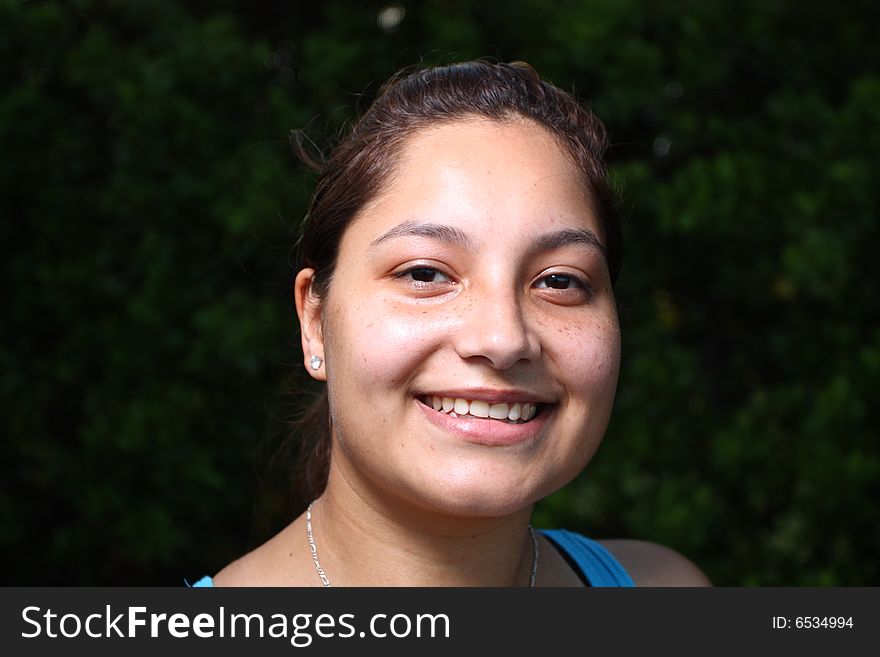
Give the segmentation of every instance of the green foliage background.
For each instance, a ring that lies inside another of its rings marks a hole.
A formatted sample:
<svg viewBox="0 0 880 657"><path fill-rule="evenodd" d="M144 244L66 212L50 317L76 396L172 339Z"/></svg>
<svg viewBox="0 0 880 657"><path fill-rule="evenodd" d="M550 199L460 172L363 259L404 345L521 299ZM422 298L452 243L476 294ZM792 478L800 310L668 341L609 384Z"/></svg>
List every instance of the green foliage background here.
<svg viewBox="0 0 880 657"><path fill-rule="evenodd" d="M537 525L564 525L594 536L636 537L668 544L697 561L718 585L880 585L878 402L880 378L878 187L880 183L880 53L872 2L592 2L431 0L405 3L406 18L390 33L377 27L381 2L3 1L0 7L0 231L3 307L0 323L0 406L3 420L0 545L9 565L6 584L176 584L212 571L263 539L284 521L278 495L260 484L259 444L283 431L282 419L306 395L289 292L293 272L289 255L313 180L295 161L286 143L288 129L305 127L321 144L336 133L388 75L402 66L487 56L527 60L552 81L587 98L612 131L614 173L623 191L627 250L619 292L625 352L616 412L604 445L581 478L537 507Z"/></svg>

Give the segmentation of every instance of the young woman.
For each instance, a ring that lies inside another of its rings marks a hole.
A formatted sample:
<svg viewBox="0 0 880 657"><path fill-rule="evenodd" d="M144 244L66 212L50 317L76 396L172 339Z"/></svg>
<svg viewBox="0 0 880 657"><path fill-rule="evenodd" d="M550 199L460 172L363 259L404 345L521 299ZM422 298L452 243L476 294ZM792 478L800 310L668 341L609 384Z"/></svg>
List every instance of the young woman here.
<svg viewBox="0 0 880 657"><path fill-rule="evenodd" d="M222 586L499 586L702 585L709 583L697 567L670 549L638 541L593 541L564 530L533 530L529 522L534 503L570 482L588 463L605 433L617 384L621 343L613 287L621 262L621 236L604 167L605 130L597 118L568 94L541 80L530 66L477 61L425 70L391 81L325 163L300 240L300 268L294 287L305 369L327 389L311 415L318 421L304 441L306 463L300 463L305 512L271 540L198 584Z"/></svg>

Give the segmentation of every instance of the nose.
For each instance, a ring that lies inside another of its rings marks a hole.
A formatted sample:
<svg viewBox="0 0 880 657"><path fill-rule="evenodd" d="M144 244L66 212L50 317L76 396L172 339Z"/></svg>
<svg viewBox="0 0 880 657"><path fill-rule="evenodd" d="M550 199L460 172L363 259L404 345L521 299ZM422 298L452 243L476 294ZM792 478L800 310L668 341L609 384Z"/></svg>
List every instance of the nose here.
<svg viewBox="0 0 880 657"><path fill-rule="evenodd" d="M488 361L494 369L505 370L522 360L529 361L537 359L541 352L540 341L524 313L523 308L514 291L504 293L493 287L482 294L468 294L462 305L462 321L456 337L456 352L464 359L482 358Z"/></svg>

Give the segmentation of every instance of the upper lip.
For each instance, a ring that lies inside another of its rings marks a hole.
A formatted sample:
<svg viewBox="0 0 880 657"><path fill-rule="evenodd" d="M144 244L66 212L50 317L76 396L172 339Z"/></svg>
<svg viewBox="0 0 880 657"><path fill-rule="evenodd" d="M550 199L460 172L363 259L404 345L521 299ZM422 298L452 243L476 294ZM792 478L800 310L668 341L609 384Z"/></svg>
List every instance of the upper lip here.
<svg viewBox="0 0 880 657"><path fill-rule="evenodd" d="M484 401L491 404L524 402L549 404L555 401L550 397L533 392L519 389L504 389L478 387L463 389L443 389L422 392L417 396L432 396Z"/></svg>

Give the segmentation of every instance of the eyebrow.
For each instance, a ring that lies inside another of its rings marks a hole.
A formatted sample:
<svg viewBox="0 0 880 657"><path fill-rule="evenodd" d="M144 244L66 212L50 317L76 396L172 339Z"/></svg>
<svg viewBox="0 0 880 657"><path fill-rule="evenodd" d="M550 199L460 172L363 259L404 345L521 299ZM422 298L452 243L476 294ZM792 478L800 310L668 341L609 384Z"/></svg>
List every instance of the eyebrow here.
<svg viewBox="0 0 880 657"><path fill-rule="evenodd" d="M466 248L472 248L472 243L469 237L460 229L439 224L409 221L398 225L385 232L371 243L371 247L393 238L408 236L424 237Z"/></svg>
<svg viewBox="0 0 880 657"><path fill-rule="evenodd" d="M535 249L541 251L548 251L572 244L581 244L596 249L607 259L607 251L605 247L593 231L586 229L563 229L541 235L535 242Z"/></svg>
<svg viewBox="0 0 880 657"><path fill-rule="evenodd" d="M408 221L391 228L373 241L370 246L373 247L390 239L407 236L425 237L464 248L472 248L472 241L465 232L457 228L440 224ZM581 244L597 250L607 259L607 252L605 247L594 232L588 229L562 229L557 231L546 233L538 237L533 244L533 248L538 251L548 251L556 249L572 244Z"/></svg>

